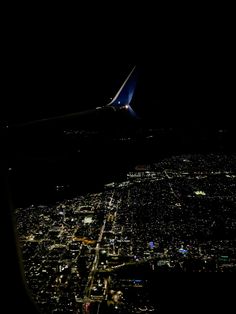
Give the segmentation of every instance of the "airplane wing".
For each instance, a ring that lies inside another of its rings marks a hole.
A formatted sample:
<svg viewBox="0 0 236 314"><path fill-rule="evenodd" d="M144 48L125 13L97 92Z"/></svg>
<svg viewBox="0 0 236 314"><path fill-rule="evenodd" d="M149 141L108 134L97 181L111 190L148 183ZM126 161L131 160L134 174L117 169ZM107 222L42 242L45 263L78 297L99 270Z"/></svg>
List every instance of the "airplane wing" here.
<svg viewBox="0 0 236 314"><path fill-rule="evenodd" d="M35 125L50 123L55 121L56 122L64 121L74 119L91 115L96 115L103 112L108 110L117 111L126 111L133 117L137 117L136 113L135 113L130 104L132 100L134 93L136 85L136 66L131 71L126 79L114 97L111 102L104 106L85 111L72 113L64 115L37 120L27 122L22 124L14 125L14 128L18 127L37 126Z"/></svg>

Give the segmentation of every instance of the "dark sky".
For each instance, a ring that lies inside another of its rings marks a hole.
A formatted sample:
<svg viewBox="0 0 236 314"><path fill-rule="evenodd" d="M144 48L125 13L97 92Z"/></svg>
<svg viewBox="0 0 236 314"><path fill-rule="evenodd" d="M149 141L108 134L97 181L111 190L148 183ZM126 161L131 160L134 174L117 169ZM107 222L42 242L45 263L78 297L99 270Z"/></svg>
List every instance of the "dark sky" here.
<svg viewBox="0 0 236 314"><path fill-rule="evenodd" d="M171 126L175 124L217 125L222 126L233 125L233 106L235 102L234 83L235 63L234 59L235 49L229 28L209 24L205 26L199 22L191 24L187 23L171 24L167 22L157 23L149 21L148 26L137 17L127 23L121 23L121 27L114 28L110 18L104 26L95 23L90 27L82 24L72 31L67 28L53 26L49 28L39 25L31 30L30 26L15 28L6 46L6 72L3 87L6 96L1 116L4 121L23 121L74 112L106 104L135 64L138 66L139 74L138 88L136 95L136 102L145 117L151 118L157 125Z"/></svg>

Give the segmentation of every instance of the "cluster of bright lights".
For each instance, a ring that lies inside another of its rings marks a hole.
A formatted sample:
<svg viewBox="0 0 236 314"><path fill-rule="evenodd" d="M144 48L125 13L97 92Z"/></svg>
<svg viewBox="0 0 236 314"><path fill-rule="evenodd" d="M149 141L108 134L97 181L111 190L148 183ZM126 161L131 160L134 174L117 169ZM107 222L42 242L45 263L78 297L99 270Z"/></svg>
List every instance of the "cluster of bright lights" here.
<svg viewBox="0 0 236 314"><path fill-rule="evenodd" d="M125 111L129 110L129 105L128 104L123 106L122 106L118 108L114 106L111 106L115 111L120 110L127 110Z"/></svg>
<svg viewBox="0 0 236 314"><path fill-rule="evenodd" d="M120 108L120 109L127 110L129 109L129 105L127 104L121 107Z"/></svg>

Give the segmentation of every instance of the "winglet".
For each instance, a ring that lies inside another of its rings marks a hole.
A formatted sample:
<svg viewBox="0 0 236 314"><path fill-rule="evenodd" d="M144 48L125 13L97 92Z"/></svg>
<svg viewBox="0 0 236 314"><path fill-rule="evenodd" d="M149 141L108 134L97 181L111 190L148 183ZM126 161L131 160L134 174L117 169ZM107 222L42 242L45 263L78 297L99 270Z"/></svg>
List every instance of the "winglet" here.
<svg viewBox="0 0 236 314"><path fill-rule="evenodd" d="M112 100L108 105L108 106L112 106L115 110L127 110L131 115L136 117L136 114L131 107L130 104L133 97L136 85L136 65L131 71L126 79Z"/></svg>

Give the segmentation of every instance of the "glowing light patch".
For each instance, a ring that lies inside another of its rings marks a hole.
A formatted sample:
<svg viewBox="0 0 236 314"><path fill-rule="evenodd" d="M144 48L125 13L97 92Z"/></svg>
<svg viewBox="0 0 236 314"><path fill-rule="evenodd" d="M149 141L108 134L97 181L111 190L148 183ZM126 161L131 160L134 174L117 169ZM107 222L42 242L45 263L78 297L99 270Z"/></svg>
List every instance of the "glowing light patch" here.
<svg viewBox="0 0 236 314"><path fill-rule="evenodd" d="M194 195L199 195L204 196L207 194L203 191L199 191L201 190L193 192L196 194Z"/></svg>
<svg viewBox="0 0 236 314"><path fill-rule="evenodd" d="M187 254L188 252L188 251L182 248L177 251L182 254Z"/></svg>
<svg viewBox="0 0 236 314"><path fill-rule="evenodd" d="M89 224L93 222L93 221L92 217L85 217L83 222L85 223L83 224Z"/></svg>
<svg viewBox="0 0 236 314"><path fill-rule="evenodd" d="M154 242L152 241L148 243L150 244L149 245L150 249L152 249L156 246L154 246Z"/></svg>

